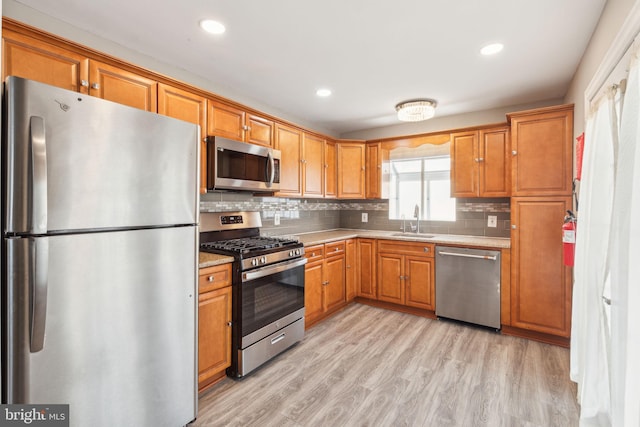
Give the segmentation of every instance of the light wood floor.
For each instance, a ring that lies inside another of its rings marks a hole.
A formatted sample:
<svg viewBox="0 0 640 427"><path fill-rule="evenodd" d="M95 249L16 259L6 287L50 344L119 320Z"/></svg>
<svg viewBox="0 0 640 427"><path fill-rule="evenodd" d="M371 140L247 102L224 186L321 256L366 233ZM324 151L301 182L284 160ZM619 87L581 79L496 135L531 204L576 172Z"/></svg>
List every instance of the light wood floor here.
<svg viewBox="0 0 640 427"><path fill-rule="evenodd" d="M353 303L343 311L308 330L304 340L242 380L225 379L200 398L198 418L194 426L502 426L508 427L523 426L577 426L579 410L575 400L576 386L569 379L569 353L567 349L502 335L486 330L443 320L433 320Z"/></svg>

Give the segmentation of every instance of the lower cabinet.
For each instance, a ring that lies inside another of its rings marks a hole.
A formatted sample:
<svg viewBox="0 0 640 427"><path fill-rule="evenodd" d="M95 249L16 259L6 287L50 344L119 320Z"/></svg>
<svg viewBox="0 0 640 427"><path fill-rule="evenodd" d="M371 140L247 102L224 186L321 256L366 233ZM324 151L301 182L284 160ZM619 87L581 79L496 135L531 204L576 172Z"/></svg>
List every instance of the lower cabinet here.
<svg viewBox="0 0 640 427"><path fill-rule="evenodd" d="M428 310L435 310L435 296L434 245L427 243L384 240L379 240L377 249L378 253L378 285L377 300Z"/></svg>
<svg viewBox="0 0 640 427"><path fill-rule="evenodd" d="M305 267L305 326L310 326L340 308L346 304L346 241L339 241L330 243L311 246L304 249L308 261Z"/></svg>
<svg viewBox="0 0 640 427"><path fill-rule="evenodd" d="M345 271L346 297L347 303L352 301L356 298L358 279L358 268L357 245L357 239L350 239L345 241L345 262L346 260Z"/></svg>
<svg viewBox="0 0 640 427"><path fill-rule="evenodd" d="M208 267L200 270L199 277L198 331L198 389L201 391L225 377L225 369L231 365L231 326L232 312L231 263L218 266Z"/></svg>
<svg viewBox="0 0 640 427"><path fill-rule="evenodd" d="M356 292L358 297L370 299L377 299L376 274L376 239L371 239L359 238L357 241L357 246L358 250L357 257L359 261L357 276Z"/></svg>

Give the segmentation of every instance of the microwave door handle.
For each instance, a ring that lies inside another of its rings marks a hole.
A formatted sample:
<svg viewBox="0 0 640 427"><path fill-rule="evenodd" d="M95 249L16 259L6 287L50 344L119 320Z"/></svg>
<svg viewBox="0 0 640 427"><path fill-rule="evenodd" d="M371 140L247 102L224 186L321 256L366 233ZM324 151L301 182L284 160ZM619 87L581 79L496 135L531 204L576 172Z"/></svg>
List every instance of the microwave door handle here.
<svg viewBox="0 0 640 427"><path fill-rule="evenodd" d="M269 176L268 177L268 186L271 187L275 178L275 163L271 150L269 150L267 156L268 165L267 172Z"/></svg>
<svg viewBox="0 0 640 427"><path fill-rule="evenodd" d="M47 149L45 129L45 120L41 117L31 115L29 127L29 142L31 150L31 154L30 158L31 164L31 212L31 234L45 234L47 231L47 206L48 202L47 197Z"/></svg>

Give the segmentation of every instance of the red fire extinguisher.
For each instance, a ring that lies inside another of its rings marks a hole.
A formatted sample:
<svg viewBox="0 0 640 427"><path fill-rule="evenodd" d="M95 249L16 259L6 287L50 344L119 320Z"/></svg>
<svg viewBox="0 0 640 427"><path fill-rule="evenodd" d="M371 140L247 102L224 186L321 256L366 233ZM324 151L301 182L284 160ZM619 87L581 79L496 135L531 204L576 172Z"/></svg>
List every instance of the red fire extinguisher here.
<svg viewBox="0 0 640 427"><path fill-rule="evenodd" d="M571 210L567 210L567 214L564 218L564 222L562 228L563 255L564 261L564 265L572 267L574 266L575 243L576 239L576 235L577 221L575 216Z"/></svg>

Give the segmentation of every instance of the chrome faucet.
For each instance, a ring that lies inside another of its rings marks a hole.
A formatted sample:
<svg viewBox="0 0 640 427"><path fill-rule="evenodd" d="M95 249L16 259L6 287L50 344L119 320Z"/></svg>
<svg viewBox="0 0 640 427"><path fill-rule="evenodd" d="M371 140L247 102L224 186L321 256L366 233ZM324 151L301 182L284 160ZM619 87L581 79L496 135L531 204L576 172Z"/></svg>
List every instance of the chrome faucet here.
<svg viewBox="0 0 640 427"><path fill-rule="evenodd" d="M418 233L420 233L419 228L419 215L420 209L418 204L416 204L414 210L414 216L416 219L416 228L415 232Z"/></svg>

